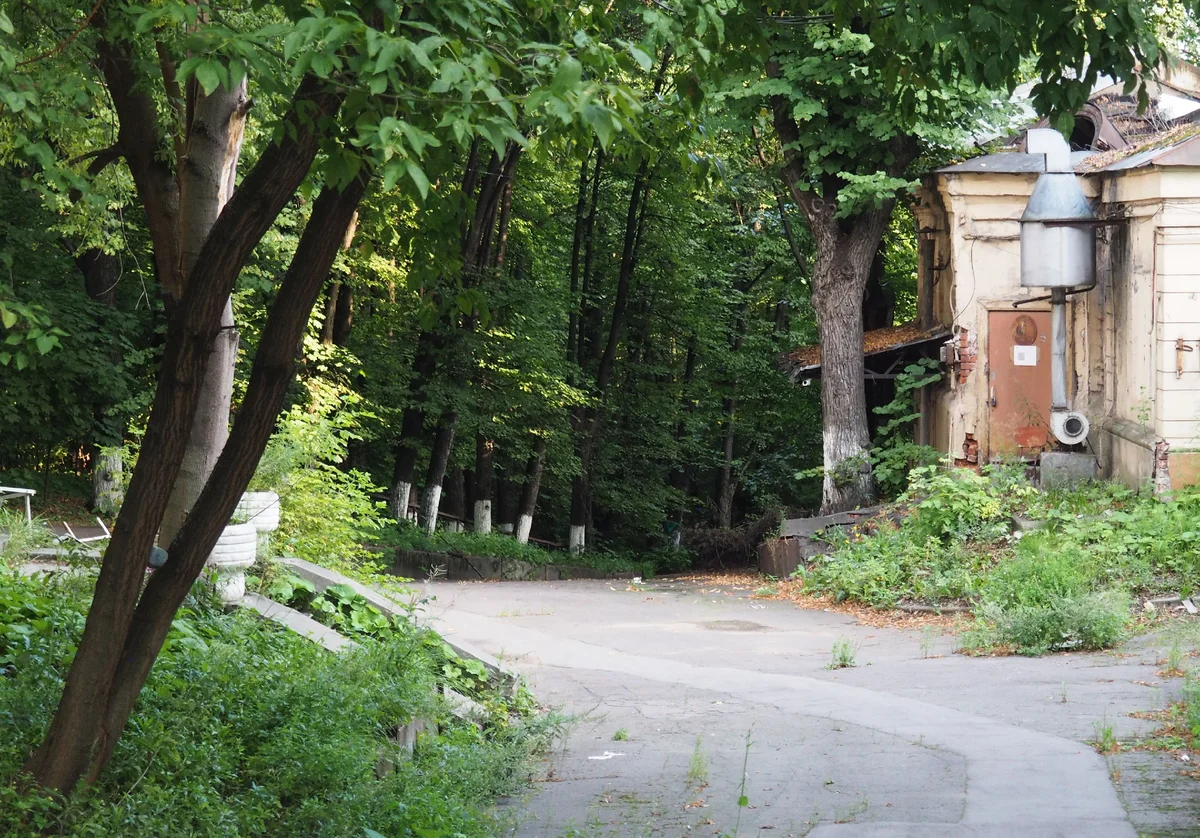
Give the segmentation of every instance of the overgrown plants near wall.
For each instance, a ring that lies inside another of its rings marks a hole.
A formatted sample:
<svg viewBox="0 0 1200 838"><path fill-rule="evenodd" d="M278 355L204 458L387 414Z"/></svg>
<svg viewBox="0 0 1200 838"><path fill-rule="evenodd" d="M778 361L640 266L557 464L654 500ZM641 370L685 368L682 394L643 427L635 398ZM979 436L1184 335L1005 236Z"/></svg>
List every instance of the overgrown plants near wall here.
<svg viewBox="0 0 1200 838"><path fill-rule="evenodd" d="M248 614L223 614L201 595L191 597L180 612L110 766L95 787L60 800L19 793L18 769L41 735L60 693L62 678L81 631L90 590L87 576L27 579L7 572L0 574L0 717L7 732L0 740L0 835L62 834L76 836L188 835L197 836L477 836L494 834L497 826L485 812L497 796L511 792L528 778L533 754L547 742L554 720L511 714L521 708L511 701L482 728L455 721L437 697L438 685L466 680L450 671L436 636L412 628L375 640L361 635L358 649L336 654ZM387 738L390 731L414 718L435 719L441 732L419 737L412 759L404 759ZM390 771L381 769L380 757L391 754ZM476 681L476 694L487 698L486 688Z"/></svg>
<svg viewBox="0 0 1200 838"><path fill-rule="evenodd" d="M1118 485L1100 484L1075 492L1041 493L1026 480L1022 465L984 468L981 473L944 467L922 467L912 471L908 489L899 499L897 520L881 518L863 530L836 535L835 551L800 572L807 590L887 608L907 603L931 605L970 604L976 618L963 638L965 650L981 651L1003 648L1033 655L1056 649L1095 649L1109 647L1123 638L1129 624L1131 598L1170 593L1192 594L1200 571L1200 491L1184 489L1165 501ZM1038 528L1027 533L1014 527L1014 515L1033 521Z"/></svg>

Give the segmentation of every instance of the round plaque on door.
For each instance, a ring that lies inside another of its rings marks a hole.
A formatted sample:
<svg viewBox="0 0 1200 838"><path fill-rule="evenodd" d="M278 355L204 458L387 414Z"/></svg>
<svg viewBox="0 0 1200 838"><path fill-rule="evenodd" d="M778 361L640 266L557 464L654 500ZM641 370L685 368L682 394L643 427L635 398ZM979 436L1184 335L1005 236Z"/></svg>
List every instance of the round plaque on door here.
<svg viewBox="0 0 1200 838"><path fill-rule="evenodd" d="M1012 337L1015 344L1025 346L1034 345L1038 336L1038 329L1034 319L1027 315L1023 314L1015 319L1012 329Z"/></svg>

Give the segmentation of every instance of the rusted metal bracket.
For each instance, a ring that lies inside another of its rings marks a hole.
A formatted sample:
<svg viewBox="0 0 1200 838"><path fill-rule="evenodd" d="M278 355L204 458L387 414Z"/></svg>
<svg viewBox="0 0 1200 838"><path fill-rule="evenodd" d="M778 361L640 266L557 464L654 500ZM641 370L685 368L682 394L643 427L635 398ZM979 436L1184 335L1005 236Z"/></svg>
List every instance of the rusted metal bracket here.
<svg viewBox="0 0 1200 838"><path fill-rule="evenodd" d="M1194 351L1192 347L1188 346L1184 338L1180 337L1176 341L1175 349L1176 353L1176 371L1177 379L1182 377L1184 370L1184 352L1190 352Z"/></svg>

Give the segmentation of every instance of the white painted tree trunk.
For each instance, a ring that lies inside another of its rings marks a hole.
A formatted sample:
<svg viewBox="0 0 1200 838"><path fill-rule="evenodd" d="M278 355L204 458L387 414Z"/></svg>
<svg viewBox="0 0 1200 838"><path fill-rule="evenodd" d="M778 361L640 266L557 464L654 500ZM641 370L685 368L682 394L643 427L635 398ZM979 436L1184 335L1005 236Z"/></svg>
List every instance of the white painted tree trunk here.
<svg viewBox="0 0 1200 838"><path fill-rule="evenodd" d="M578 525L571 525L569 531L569 549L572 554L581 554L585 551L586 530L586 526Z"/></svg>
<svg viewBox="0 0 1200 838"><path fill-rule="evenodd" d="M440 483L429 486L425 489L423 500L420 519L423 523L426 533L431 535L436 531L437 517L440 505L442 487Z"/></svg>
<svg viewBox="0 0 1200 838"><path fill-rule="evenodd" d="M476 500L474 504L474 533L482 535L490 534L492 529L492 500Z"/></svg>
<svg viewBox="0 0 1200 838"><path fill-rule="evenodd" d="M528 543L532 528L533 516L528 514L521 514L518 519L515 534L516 540L520 543L524 544Z"/></svg>
<svg viewBox="0 0 1200 838"><path fill-rule="evenodd" d="M103 448L98 452L93 471L93 507L102 516L115 517L123 499L123 465L119 448Z"/></svg>
<svg viewBox="0 0 1200 838"><path fill-rule="evenodd" d="M399 481L394 485L388 499L389 511L396 521L409 520L413 519L409 509L409 501L412 487L410 482Z"/></svg>

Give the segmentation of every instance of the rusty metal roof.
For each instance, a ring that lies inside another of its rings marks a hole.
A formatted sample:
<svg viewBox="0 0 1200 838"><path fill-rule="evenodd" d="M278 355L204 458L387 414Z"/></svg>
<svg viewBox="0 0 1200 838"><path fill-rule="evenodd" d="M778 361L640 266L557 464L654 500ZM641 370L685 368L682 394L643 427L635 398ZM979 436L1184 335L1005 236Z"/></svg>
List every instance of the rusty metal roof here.
<svg viewBox="0 0 1200 838"><path fill-rule="evenodd" d="M952 334L950 328L941 325L928 329L923 329L915 324L910 323L901 325L872 330L864 333L864 355L869 356L903 348L935 340L944 340ZM781 358L782 364L792 377L819 368L822 362L821 344L800 347L785 354Z"/></svg>

